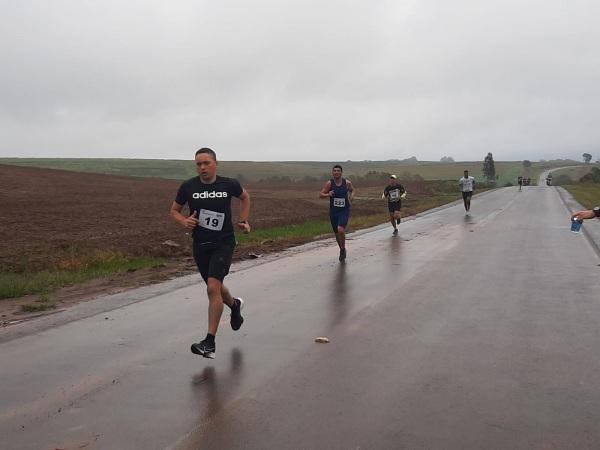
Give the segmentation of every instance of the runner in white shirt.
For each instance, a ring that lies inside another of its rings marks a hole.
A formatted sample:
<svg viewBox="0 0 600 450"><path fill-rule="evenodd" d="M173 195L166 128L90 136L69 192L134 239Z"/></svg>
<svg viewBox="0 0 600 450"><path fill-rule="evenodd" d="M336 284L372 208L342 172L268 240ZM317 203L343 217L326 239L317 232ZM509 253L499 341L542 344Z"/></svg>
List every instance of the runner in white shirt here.
<svg viewBox="0 0 600 450"><path fill-rule="evenodd" d="M461 188L465 210L468 213L470 209L471 198L472 196L475 184L475 180L473 176L469 176L468 170L464 170L464 175L459 181L459 185Z"/></svg>

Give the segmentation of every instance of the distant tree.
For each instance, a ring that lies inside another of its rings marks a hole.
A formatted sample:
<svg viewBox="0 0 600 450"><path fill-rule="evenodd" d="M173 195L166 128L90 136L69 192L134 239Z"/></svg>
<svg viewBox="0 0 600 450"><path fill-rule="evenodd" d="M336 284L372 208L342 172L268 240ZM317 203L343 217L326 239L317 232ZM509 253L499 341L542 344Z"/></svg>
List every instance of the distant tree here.
<svg viewBox="0 0 600 450"><path fill-rule="evenodd" d="M582 156L586 164L590 162L592 158L592 155L588 153L583 153Z"/></svg>
<svg viewBox="0 0 600 450"><path fill-rule="evenodd" d="M443 156L440 160L441 162L446 163L452 163L454 162L454 158L450 156Z"/></svg>
<svg viewBox="0 0 600 450"><path fill-rule="evenodd" d="M402 162L409 163L417 163L418 161L416 157L417 156L412 156L412 157L401 160Z"/></svg>
<svg viewBox="0 0 600 450"><path fill-rule="evenodd" d="M496 179L496 174L494 162L492 153L490 151L484 159L483 166L482 172L483 170L483 175L486 177L489 182L495 181Z"/></svg>
<svg viewBox="0 0 600 450"><path fill-rule="evenodd" d="M522 163L525 168L527 168L531 167L532 164L531 161L527 160L524 160L523 163Z"/></svg>

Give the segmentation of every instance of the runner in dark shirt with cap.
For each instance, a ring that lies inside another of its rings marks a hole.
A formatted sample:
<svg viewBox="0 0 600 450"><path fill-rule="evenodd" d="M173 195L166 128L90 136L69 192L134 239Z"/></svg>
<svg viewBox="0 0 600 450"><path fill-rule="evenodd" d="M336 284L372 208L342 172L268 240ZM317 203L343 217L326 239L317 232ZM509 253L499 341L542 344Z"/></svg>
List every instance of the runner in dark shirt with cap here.
<svg viewBox="0 0 600 450"><path fill-rule="evenodd" d="M182 184L172 205L170 213L173 218L187 229L192 230L193 242L193 255L201 276L206 283L209 300L208 323L208 332L205 339L198 343L192 344L191 351L206 358L215 358L215 338L225 303L231 310L231 326L235 331L240 328L244 320L241 314L244 300L232 296L223 281L229 270L236 243L232 221L231 197L237 197L241 201L240 216L237 227L247 234L250 230L248 222L250 206L250 196L237 180L216 175L218 163L215 152L207 147L196 151L195 158L196 169L199 176L190 179ZM189 208L189 217L181 214L186 203Z"/></svg>
<svg viewBox="0 0 600 450"><path fill-rule="evenodd" d="M332 179L326 182L320 193L320 198L330 198L330 219L333 231L335 234L336 240L340 249L339 257L339 261L345 260L347 254L345 244L345 232L349 219L351 203L354 197L354 189L351 182L342 177L343 170L340 165L335 165L332 169Z"/></svg>
<svg viewBox="0 0 600 450"><path fill-rule="evenodd" d="M390 175L390 184L386 186L383 193L383 197L388 199L388 208L390 215L390 221L394 229L393 235L397 235L398 231L397 227L400 223L400 218L401 200L406 191L404 187L398 182L396 175Z"/></svg>

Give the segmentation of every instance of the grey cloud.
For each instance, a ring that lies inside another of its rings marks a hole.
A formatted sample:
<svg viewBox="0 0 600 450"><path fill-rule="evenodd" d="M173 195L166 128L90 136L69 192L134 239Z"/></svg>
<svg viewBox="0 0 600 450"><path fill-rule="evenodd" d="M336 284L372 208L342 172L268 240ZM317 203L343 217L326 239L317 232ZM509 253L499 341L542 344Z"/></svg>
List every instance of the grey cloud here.
<svg viewBox="0 0 600 450"><path fill-rule="evenodd" d="M408 1L356 2L336 1L180 2L142 1L123 2L33 1L1 1L0 48L5 63L0 85L0 156L100 156L187 158L199 145L213 145L225 159L381 159L413 156L436 160L448 153L458 159L480 159L491 150L497 159L579 158L583 150L592 152L600 137L595 123L599 115L600 91L597 86L600 64L595 47L600 35L595 23L600 6L590 1Z"/></svg>

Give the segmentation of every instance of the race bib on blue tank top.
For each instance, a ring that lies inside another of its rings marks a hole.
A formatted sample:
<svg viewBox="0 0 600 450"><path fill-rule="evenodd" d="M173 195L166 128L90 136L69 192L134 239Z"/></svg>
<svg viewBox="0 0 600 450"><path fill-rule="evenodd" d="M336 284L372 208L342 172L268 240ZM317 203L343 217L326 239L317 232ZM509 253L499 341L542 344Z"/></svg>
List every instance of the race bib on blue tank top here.
<svg viewBox="0 0 600 450"><path fill-rule="evenodd" d="M343 208L347 205L346 204L345 198L334 198L333 201L333 205L334 207Z"/></svg>

